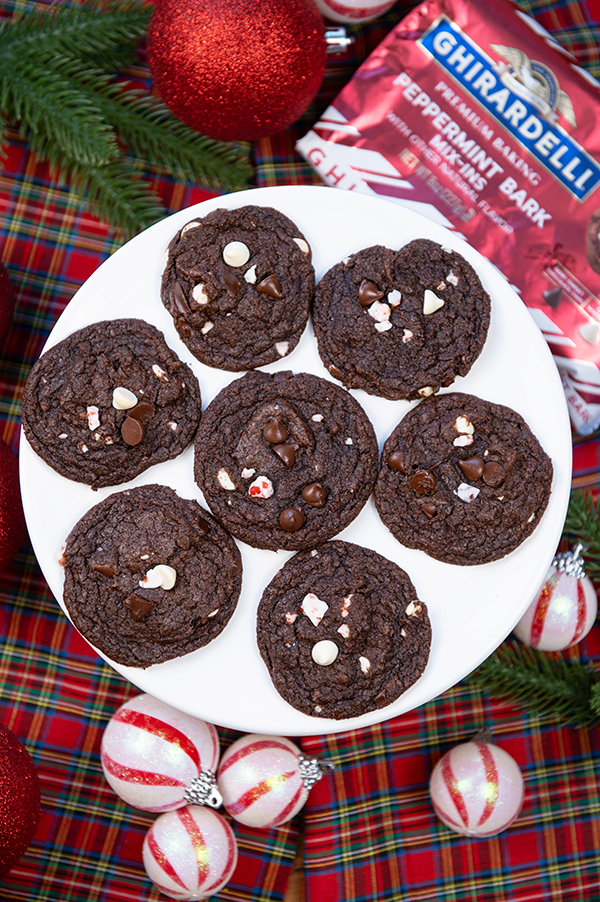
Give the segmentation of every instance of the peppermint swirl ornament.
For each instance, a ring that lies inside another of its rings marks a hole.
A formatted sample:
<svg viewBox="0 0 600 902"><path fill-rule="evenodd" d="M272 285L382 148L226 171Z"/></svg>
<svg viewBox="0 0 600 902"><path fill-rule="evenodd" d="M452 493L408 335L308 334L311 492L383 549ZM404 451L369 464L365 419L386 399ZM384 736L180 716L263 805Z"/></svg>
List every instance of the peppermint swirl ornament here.
<svg viewBox="0 0 600 902"><path fill-rule="evenodd" d="M247 826L265 828L276 827L290 820L303 806L313 785L327 772L334 768L328 763L305 757L294 743L284 737L254 734L241 737L223 753L217 776L217 782L227 811L234 819Z"/></svg>
<svg viewBox="0 0 600 902"><path fill-rule="evenodd" d="M525 644L543 651L559 651L572 647L582 640L590 630L597 616L597 598L594 586L584 570L584 559L580 556L585 547L580 542L570 551L556 555L538 594L514 630L515 635Z"/></svg>
<svg viewBox="0 0 600 902"><path fill-rule="evenodd" d="M183 807L188 804L216 807L223 803L216 785L215 774L219 758L219 741L215 726L178 711L148 695L140 695L125 703L111 718L102 737L101 748L101 763L107 780L117 795L135 808L153 812L162 812Z"/></svg>

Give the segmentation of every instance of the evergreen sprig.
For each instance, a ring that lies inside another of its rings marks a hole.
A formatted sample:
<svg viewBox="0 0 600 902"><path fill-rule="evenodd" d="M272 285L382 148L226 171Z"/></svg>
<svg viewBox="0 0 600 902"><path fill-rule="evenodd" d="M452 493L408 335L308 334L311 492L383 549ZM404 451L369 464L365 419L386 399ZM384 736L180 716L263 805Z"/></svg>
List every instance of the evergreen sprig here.
<svg viewBox="0 0 600 902"><path fill-rule="evenodd" d="M594 501L592 494L579 491L572 491L565 522L564 533L565 537L579 540L585 547L585 551L581 554L585 562L585 573L594 581L600 581L600 500Z"/></svg>
<svg viewBox="0 0 600 902"><path fill-rule="evenodd" d="M5 152L7 124L14 124L39 158L49 161L54 177L70 185L102 217L129 237L167 214L160 199L139 175L140 163L157 166L176 179L196 182L233 191L246 187L252 171L244 149L203 136L179 122L158 98L115 79L115 74L131 64L137 44L147 28L152 9L141 0L94 0L87 4L33 12L0 22L0 152Z"/></svg>

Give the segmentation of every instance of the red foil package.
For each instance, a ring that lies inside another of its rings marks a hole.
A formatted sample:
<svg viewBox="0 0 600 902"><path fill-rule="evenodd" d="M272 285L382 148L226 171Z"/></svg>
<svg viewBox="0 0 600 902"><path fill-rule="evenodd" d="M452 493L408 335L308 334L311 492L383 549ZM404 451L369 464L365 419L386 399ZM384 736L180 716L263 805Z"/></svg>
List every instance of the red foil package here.
<svg viewBox="0 0 600 902"><path fill-rule="evenodd" d="M509 0L426 0L407 15L369 57L308 134L298 142L297 149L330 186L381 196L419 211L461 235L499 268L523 299L548 342L561 373L575 430L586 435L600 426L600 87L538 24Z"/></svg>

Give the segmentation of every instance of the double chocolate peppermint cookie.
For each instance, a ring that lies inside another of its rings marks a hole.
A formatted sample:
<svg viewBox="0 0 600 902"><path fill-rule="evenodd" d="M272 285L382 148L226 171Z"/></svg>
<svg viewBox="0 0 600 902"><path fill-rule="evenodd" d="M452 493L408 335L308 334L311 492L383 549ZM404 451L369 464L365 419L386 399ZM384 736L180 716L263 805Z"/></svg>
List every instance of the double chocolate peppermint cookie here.
<svg viewBox="0 0 600 902"><path fill-rule="evenodd" d="M235 609L241 589L242 571L241 556L235 542L196 501L181 499L170 487L148 485L112 494L85 514L75 526L68 537L63 557L65 572L64 603L75 626L86 639L116 663L143 668L186 654L206 645L223 630Z"/></svg>
<svg viewBox="0 0 600 902"><path fill-rule="evenodd" d="M461 255L430 240L417 239L398 251L381 246L373 246L350 256L328 271L316 287L312 315L320 356L331 374L349 388L360 388L372 394L392 399L415 399L428 396L468 373L483 348L490 323L490 299L474 269Z"/></svg>
<svg viewBox="0 0 600 902"><path fill-rule="evenodd" d="M153 326L139 319L96 322L72 334L43 354L32 368L25 387L22 405L22 421L26 437L36 453L62 476L97 488L126 482L153 465L178 456L192 441L201 416L201 399L198 383L192 372L167 345L163 335Z"/></svg>
<svg viewBox="0 0 600 902"><path fill-rule="evenodd" d="M410 578L402 569L374 551L342 541L332 541L296 555L287 562L264 591L257 613L257 639L259 649L277 691L293 707L309 715L339 719L359 716L369 711L389 705L419 679L427 664L431 640L431 629L426 607L419 599Z"/></svg>
<svg viewBox="0 0 600 902"><path fill-rule="evenodd" d="M217 209L201 219L191 221L178 232L169 245L167 266L163 274L161 294L164 305L171 314L180 337L199 360L210 366L236 371L259 367L284 357L296 347L306 325L314 289L314 272L309 244L290 218L272 208L248 205L233 210Z"/></svg>
<svg viewBox="0 0 600 902"><path fill-rule="evenodd" d="M283 372L272 375L257 372L248 374L228 384L206 409L195 442L195 477L213 514L232 535L257 548L298 550L333 537L355 518L371 494L377 473L378 445L373 428L362 408L349 393L328 381L313 375Z"/></svg>
<svg viewBox="0 0 600 902"><path fill-rule="evenodd" d="M407 547L421 549L432 557L451 564L466 565L487 563L501 558L513 551L535 530L549 501L553 474L552 463L522 417L512 409L467 394L449 393L422 401L405 416L385 443L375 493L376 506L382 520L398 540Z"/></svg>

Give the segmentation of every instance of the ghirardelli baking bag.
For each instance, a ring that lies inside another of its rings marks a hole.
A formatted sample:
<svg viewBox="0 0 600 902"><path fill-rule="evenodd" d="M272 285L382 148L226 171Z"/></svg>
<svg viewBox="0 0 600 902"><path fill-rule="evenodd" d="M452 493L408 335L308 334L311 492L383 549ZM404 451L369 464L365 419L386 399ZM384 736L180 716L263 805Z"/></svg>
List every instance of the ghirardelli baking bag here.
<svg viewBox="0 0 600 902"><path fill-rule="evenodd" d="M313 128L296 146L328 185L384 197L405 204L457 232L495 264L521 296L547 340L561 372L575 429L583 434L593 431L600 423L600 85L534 21L509 0L436 0L422 3L408 14L374 51Z"/></svg>

